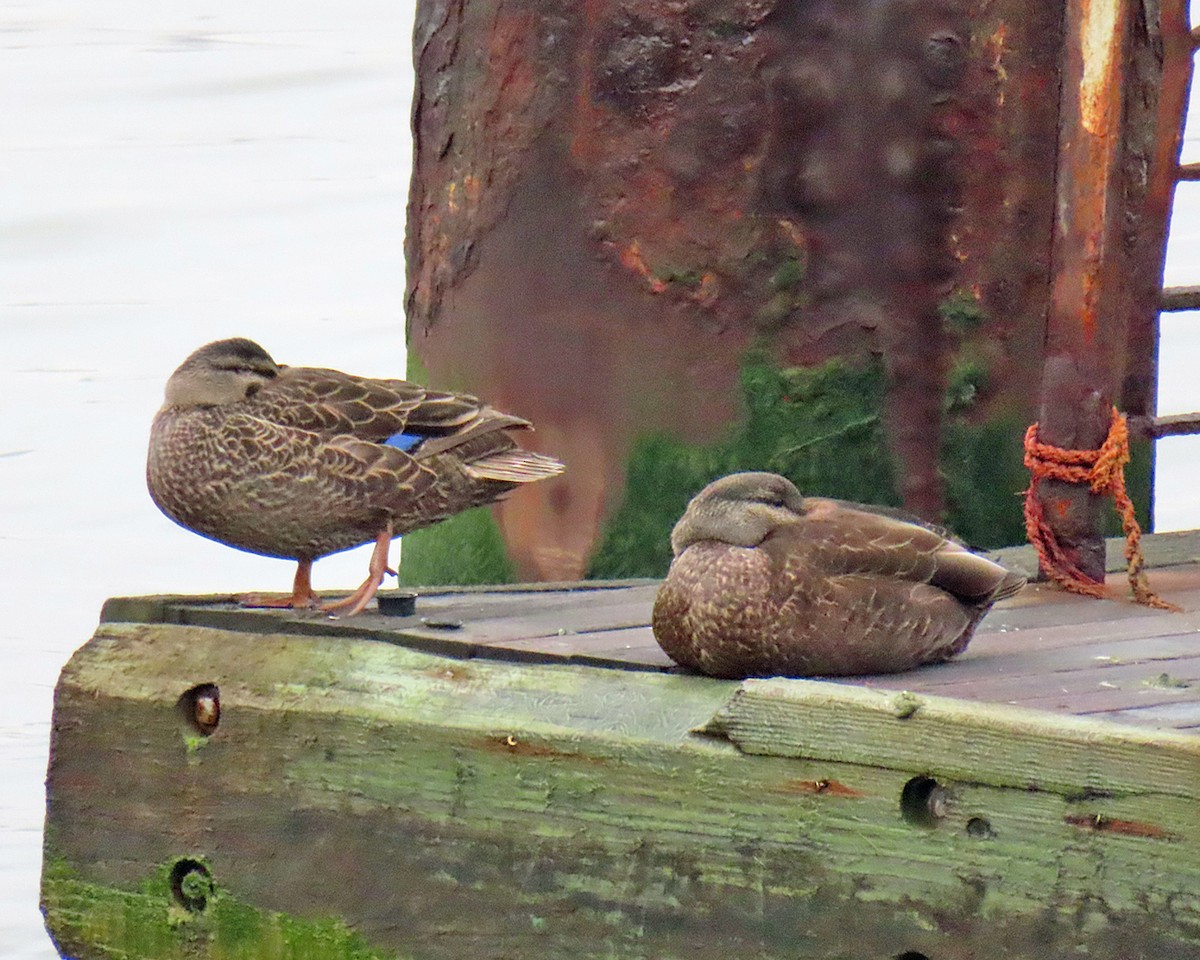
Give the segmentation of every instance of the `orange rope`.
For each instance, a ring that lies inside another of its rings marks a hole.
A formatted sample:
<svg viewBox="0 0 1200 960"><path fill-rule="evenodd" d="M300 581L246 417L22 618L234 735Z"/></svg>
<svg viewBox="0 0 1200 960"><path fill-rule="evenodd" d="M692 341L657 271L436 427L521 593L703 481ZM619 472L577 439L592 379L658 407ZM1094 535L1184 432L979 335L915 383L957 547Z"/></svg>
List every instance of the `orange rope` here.
<svg viewBox="0 0 1200 960"><path fill-rule="evenodd" d="M1133 505L1126 491L1123 468L1130 458L1127 419L1114 406L1108 435L1098 450L1073 450L1042 443L1038 440L1038 423L1034 423L1026 430L1024 463L1031 473L1031 483L1025 495L1024 513L1027 537L1037 552L1042 568L1052 580L1068 591L1095 597L1104 597L1104 584L1089 577L1066 555L1045 518L1043 505L1037 495L1039 483L1045 478L1078 484L1087 483L1095 495L1111 494L1121 518L1126 540L1125 555L1128 562L1128 578L1135 601L1145 605L1162 609L1179 610L1177 606L1162 599L1150 589L1144 569L1144 558L1140 545L1141 531L1136 519Z"/></svg>

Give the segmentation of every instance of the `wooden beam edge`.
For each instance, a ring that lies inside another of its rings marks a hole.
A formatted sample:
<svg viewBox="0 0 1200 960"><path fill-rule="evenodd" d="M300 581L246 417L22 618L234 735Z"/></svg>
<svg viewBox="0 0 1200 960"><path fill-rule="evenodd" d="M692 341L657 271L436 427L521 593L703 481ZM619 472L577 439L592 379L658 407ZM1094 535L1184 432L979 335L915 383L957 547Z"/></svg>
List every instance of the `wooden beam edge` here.
<svg viewBox="0 0 1200 960"><path fill-rule="evenodd" d="M102 623L92 640L78 649L61 671L56 699L65 689L91 696L110 696L126 700L174 704L187 691L203 684L219 687L221 717L233 717L239 711L301 710L312 715L337 714L375 723L451 727L486 738L511 734L520 738L563 732L575 736L614 735L614 742L641 741L713 749L717 744L689 735L689 730L711 715L738 685L692 674L598 669L573 663L513 663L506 660L449 656L396 643L347 643L346 637L270 632L252 633L198 625Z"/></svg>
<svg viewBox="0 0 1200 960"><path fill-rule="evenodd" d="M1046 790L1072 797L1085 790L1120 795L1156 793L1200 801L1200 735L1142 727L1021 707L812 680L768 679L744 681L712 718L695 732L727 738L746 753L818 760L835 760L1020 789Z"/></svg>
<svg viewBox="0 0 1200 960"><path fill-rule="evenodd" d="M388 644L348 644L338 639L276 634L248 635L200 627L113 624L104 626L65 666L60 682L85 692L172 703L196 683L219 684L222 712L281 709L358 716L371 722L446 725L487 736L510 733L518 737L553 732L626 744L638 742L713 750L720 741L744 753L850 763L1013 788L1047 790L1069 796L1093 789L1119 795L1158 793L1200 801L1200 736L1013 706L815 680L770 679L735 682L688 675L610 671L569 664L515 664L479 659L464 662Z"/></svg>

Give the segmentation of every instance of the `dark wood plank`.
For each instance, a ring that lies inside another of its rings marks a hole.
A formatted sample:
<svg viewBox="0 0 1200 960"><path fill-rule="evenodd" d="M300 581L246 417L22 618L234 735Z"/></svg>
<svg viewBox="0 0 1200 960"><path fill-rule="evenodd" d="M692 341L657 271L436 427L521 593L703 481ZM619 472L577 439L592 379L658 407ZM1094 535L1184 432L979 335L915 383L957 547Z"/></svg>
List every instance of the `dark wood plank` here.
<svg viewBox="0 0 1200 960"><path fill-rule="evenodd" d="M1025 650L990 650L981 644L977 650L974 643L962 658L899 675L911 690L931 690L982 683L998 676L1015 677L1040 676L1065 672L1100 672L1125 664L1156 664L1155 669L1169 671L1171 662L1178 658L1200 655L1200 647L1194 634L1138 639L1121 639L1103 643L1044 648L1035 647ZM949 690L947 695L960 695ZM878 683L885 678L875 677Z"/></svg>
<svg viewBox="0 0 1200 960"><path fill-rule="evenodd" d="M452 591L440 592L418 592L415 618L386 617L372 611L361 616L371 617L373 622L407 625L423 617L453 617L475 620L506 618L577 611L643 601L647 604L647 619L657 588L656 584L627 587L541 591L526 591L512 590L493 593Z"/></svg>
<svg viewBox="0 0 1200 960"><path fill-rule="evenodd" d="M1104 623L1150 617L1180 616L1169 611L1156 610L1139 605L1117 594L1115 599L1096 599L1067 594L1056 588L1041 583L1025 588L1018 597L998 605L989 614L980 628L986 631L1035 627L1078 626L1093 623Z"/></svg>
<svg viewBox="0 0 1200 960"><path fill-rule="evenodd" d="M503 644L503 650L541 653L572 662L584 663L614 660L640 666L662 669L678 669L656 643L648 627L638 627L560 636L550 636L516 640Z"/></svg>
<svg viewBox="0 0 1200 960"><path fill-rule="evenodd" d="M1006 701L1023 707L1070 715L1087 715L1165 706L1172 704L1196 703L1195 699L1189 700L1181 698L1171 699L1161 691L1117 688L1118 689L1098 689L1086 692L1073 692L1057 696Z"/></svg>
<svg viewBox="0 0 1200 960"><path fill-rule="evenodd" d="M1014 676L1001 674L980 683L942 686L936 689L937 694L981 701L1011 703L1071 713L1082 713L1188 700L1200 699L1200 657L1170 660L1165 664L1141 664L1116 666L1103 670L1055 673L1040 675ZM1164 672L1171 680L1187 683L1189 687L1175 687L1155 683Z"/></svg>
<svg viewBox="0 0 1200 960"><path fill-rule="evenodd" d="M516 640L550 636L562 636L598 631L642 627L648 628L652 601L644 597L632 596L626 599L616 598L603 603L596 602L585 605L570 604L543 609L525 609L512 616L480 618L464 622L459 635L465 641L486 645L504 645Z"/></svg>
<svg viewBox="0 0 1200 960"><path fill-rule="evenodd" d="M1186 702L1167 703L1150 706L1108 711L1096 711L1089 715L1116 722L1155 726L1160 728L1189 729L1200 729L1200 701L1193 700Z"/></svg>
<svg viewBox="0 0 1200 960"><path fill-rule="evenodd" d="M1055 648L1089 646L1116 641L1168 636L1193 635L1200 647L1200 615L1188 614L1172 614L1161 611L1149 611L1148 615L1117 620L1053 626L1031 626L980 630L972 641L969 652L991 654L1018 654Z"/></svg>

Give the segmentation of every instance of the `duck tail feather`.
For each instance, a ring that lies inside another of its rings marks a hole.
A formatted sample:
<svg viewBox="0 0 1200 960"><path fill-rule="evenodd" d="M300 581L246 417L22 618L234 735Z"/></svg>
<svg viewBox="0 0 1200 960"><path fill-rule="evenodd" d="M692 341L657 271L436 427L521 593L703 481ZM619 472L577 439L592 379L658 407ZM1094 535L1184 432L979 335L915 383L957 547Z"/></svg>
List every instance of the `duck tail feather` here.
<svg viewBox="0 0 1200 960"><path fill-rule="evenodd" d="M1009 598L1019 592L1027 584L1027 579L1025 576L1015 572L1009 571L1004 579L997 588L991 598L992 602Z"/></svg>
<svg viewBox="0 0 1200 960"><path fill-rule="evenodd" d="M956 543L947 543L935 556L936 570L930 581L934 585L958 597L965 602L980 602L991 603L1009 596L1018 591L1024 582L1024 578L1009 571L984 556L969 552Z"/></svg>
<svg viewBox="0 0 1200 960"><path fill-rule="evenodd" d="M560 474L566 469L560 461L552 457L521 449L513 449L507 451L495 453L463 465L464 472L474 479L516 483L525 483L549 478Z"/></svg>

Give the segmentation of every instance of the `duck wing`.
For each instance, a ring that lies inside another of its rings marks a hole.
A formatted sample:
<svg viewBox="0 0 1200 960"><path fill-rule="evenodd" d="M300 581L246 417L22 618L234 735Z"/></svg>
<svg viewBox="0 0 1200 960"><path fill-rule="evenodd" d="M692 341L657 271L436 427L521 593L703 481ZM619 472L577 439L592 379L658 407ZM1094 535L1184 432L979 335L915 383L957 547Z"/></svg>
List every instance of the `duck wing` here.
<svg viewBox="0 0 1200 960"><path fill-rule="evenodd" d="M556 459L518 448L506 431L532 428L528 420L496 410L471 395L431 390L408 381L364 378L329 369L284 367L278 377L246 401L246 412L278 425L319 435L329 446L329 454L346 453L354 464L372 462L382 471L418 468L431 477L443 477L454 468L450 459L471 479L517 485L561 474L564 466ZM366 441L361 448L351 441Z"/></svg>
<svg viewBox="0 0 1200 960"><path fill-rule="evenodd" d="M907 511L902 508L876 504L866 504L830 498L814 498L806 498L811 501L828 500L841 508L858 512L872 514L921 527L946 539L962 543L952 532L943 526L933 523Z"/></svg>
<svg viewBox="0 0 1200 960"><path fill-rule="evenodd" d="M248 414L279 424L324 435L348 435L380 443L407 432L417 439L451 436L480 418L481 412L492 410L472 395L437 391L403 380L364 378L329 369L294 367L282 367L278 376L246 401L245 409ZM528 426L528 422L515 417L508 417L512 426Z"/></svg>
<svg viewBox="0 0 1200 960"><path fill-rule="evenodd" d="M340 502L354 503L356 511L393 510L398 490L416 499L436 484L437 474L400 450L345 434L331 437L240 412L226 417L215 440L218 449L232 453L253 445L255 467L243 484L248 492L261 491L264 498L294 498L299 490L319 508Z"/></svg>
<svg viewBox="0 0 1200 960"><path fill-rule="evenodd" d="M795 523L779 529L768 541L780 534L786 543L772 549L794 549L829 575L857 575L933 585L968 603L991 602L1016 592L1024 583L1024 579L986 558L976 554L923 523L852 504L820 498L806 498L804 515Z"/></svg>

